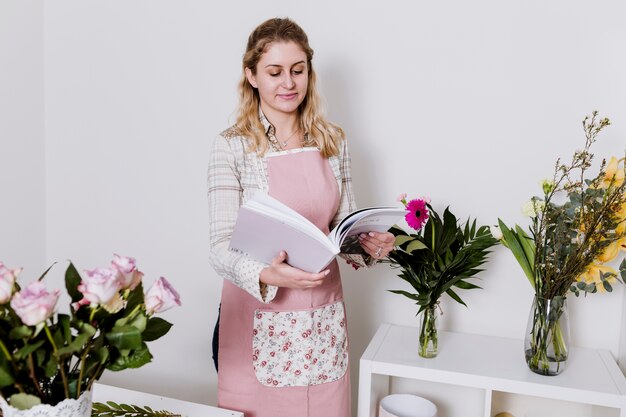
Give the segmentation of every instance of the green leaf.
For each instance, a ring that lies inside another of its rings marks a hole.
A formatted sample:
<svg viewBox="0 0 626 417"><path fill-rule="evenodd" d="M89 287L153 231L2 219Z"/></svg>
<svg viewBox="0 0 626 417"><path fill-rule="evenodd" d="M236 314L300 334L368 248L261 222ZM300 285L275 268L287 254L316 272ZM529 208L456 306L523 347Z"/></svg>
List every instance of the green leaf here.
<svg viewBox="0 0 626 417"><path fill-rule="evenodd" d="M426 249L427 247L424 243L419 240L415 239L417 240L414 240L410 243L409 244L406 249L406 252L410 253L416 250Z"/></svg>
<svg viewBox="0 0 626 417"><path fill-rule="evenodd" d="M535 287L534 278L534 259L532 263L527 256L519 237L513 230L508 228L503 222L502 220L498 219L499 226L503 234L503 238L506 243L506 245L511 251L518 262L530 283L533 288Z"/></svg>
<svg viewBox="0 0 626 417"><path fill-rule="evenodd" d="M13 384L15 380L8 367L8 363L5 362L1 367L0 365L0 387L5 387Z"/></svg>
<svg viewBox="0 0 626 417"><path fill-rule="evenodd" d="M461 280L454 285L457 287L461 289L467 290L472 289L482 289L482 288L474 284Z"/></svg>
<svg viewBox="0 0 626 417"><path fill-rule="evenodd" d="M389 230L389 232L393 234L395 236L408 236L408 234L401 228L396 225L393 225Z"/></svg>
<svg viewBox="0 0 626 417"><path fill-rule="evenodd" d="M33 330L28 326L22 325L23 326L16 327L12 329L9 333L9 338L12 340L18 340L29 337L33 334Z"/></svg>
<svg viewBox="0 0 626 417"><path fill-rule="evenodd" d="M516 224L515 229L520 245L524 251L524 253L528 261L529 265L533 266L534 271L535 249L536 251L535 243L531 237L526 234L524 230L518 225Z"/></svg>
<svg viewBox="0 0 626 417"><path fill-rule="evenodd" d="M85 323L81 323L78 327L79 332L77 336L67 345L57 350L57 354L61 356L81 351L83 348L96 333L96 329L92 326ZM70 341L71 339L71 333L70 335Z"/></svg>
<svg viewBox="0 0 626 417"><path fill-rule="evenodd" d="M418 295L409 293L407 291L399 290L387 290L390 292L397 294L402 295L413 300L418 301L419 298Z"/></svg>
<svg viewBox="0 0 626 417"><path fill-rule="evenodd" d="M149 351L145 343L142 348L134 351L128 356L122 356L118 357L115 361L107 366L107 369L114 371L120 371L129 368L138 368L148 363L152 360L152 356Z"/></svg>
<svg viewBox="0 0 626 417"><path fill-rule="evenodd" d="M65 277L65 281L66 289L68 293L71 298L72 303L76 302L82 299L83 297L82 293L79 292L77 288L81 281L82 280L79 274L74 265L70 262L66 270Z"/></svg>
<svg viewBox="0 0 626 417"><path fill-rule="evenodd" d="M147 323L148 319L146 315L142 313L136 316L129 324L137 328L140 332L144 332L146 328Z"/></svg>
<svg viewBox="0 0 626 417"><path fill-rule="evenodd" d="M135 409L129 405L125 404L120 404L121 409L130 413L131 413L135 411Z"/></svg>
<svg viewBox="0 0 626 417"><path fill-rule="evenodd" d="M45 343L45 340L41 340L31 344L27 344L15 353L14 356L16 359L20 360L25 358L36 350L40 347Z"/></svg>
<svg viewBox="0 0 626 417"><path fill-rule="evenodd" d="M398 247L407 242L411 241L415 239L415 237L407 235L399 235L401 236L396 236L394 244L394 246Z"/></svg>
<svg viewBox="0 0 626 417"><path fill-rule="evenodd" d="M131 325L127 325L123 326L116 326L112 328L112 330L105 335L108 341L114 346L119 349L137 349L141 347L142 341L141 332L135 327Z"/></svg>
<svg viewBox="0 0 626 417"><path fill-rule="evenodd" d="M64 340L64 344L70 343L71 341L71 333L70 316L65 314L59 314L58 317L59 322L62 332Z"/></svg>
<svg viewBox="0 0 626 417"><path fill-rule="evenodd" d="M157 317L153 317L148 320L146 328L142 335L143 340L147 342L155 340L165 335L169 331L172 326L172 324L161 318Z"/></svg>
<svg viewBox="0 0 626 417"><path fill-rule="evenodd" d="M452 289L448 289L446 292L450 297L459 303L467 307L467 306L461 299Z"/></svg>
<svg viewBox="0 0 626 417"><path fill-rule="evenodd" d="M95 402L92 405L92 417L110 417L117 416L121 417L125 416L142 417L165 417L178 415L166 410L154 411L151 407L147 406L142 407L131 404L118 404L110 401L106 404Z"/></svg>
<svg viewBox="0 0 626 417"><path fill-rule="evenodd" d="M111 408L115 410L120 410L121 412L121 408L120 405L112 401L108 401L107 403Z"/></svg>
<svg viewBox="0 0 626 417"><path fill-rule="evenodd" d="M41 281L47 274L50 270L57 262L54 262L53 264L48 267L38 279L37 281Z"/></svg>
<svg viewBox="0 0 626 417"><path fill-rule="evenodd" d="M46 377L51 378L57 374L58 362L56 358L52 355L51 354L50 358L46 364L45 363L44 373Z"/></svg>
<svg viewBox="0 0 626 417"><path fill-rule="evenodd" d="M144 295L143 286L141 281L138 286L130 292L127 300L127 304L124 311L132 311L139 305L144 304Z"/></svg>
<svg viewBox="0 0 626 417"><path fill-rule="evenodd" d="M18 393L10 396L9 401L10 405L15 408L19 410L28 410L36 405L41 404L41 400L37 397L33 395L29 394L22 393Z"/></svg>

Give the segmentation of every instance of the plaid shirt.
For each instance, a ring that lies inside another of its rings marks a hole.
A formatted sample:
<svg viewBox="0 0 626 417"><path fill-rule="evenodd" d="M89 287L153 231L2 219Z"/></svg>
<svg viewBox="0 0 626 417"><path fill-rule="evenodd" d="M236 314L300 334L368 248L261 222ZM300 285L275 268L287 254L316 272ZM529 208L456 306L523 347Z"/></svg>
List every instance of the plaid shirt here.
<svg viewBox="0 0 626 417"><path fill-rule="evenodd" d="M229 250L229 243L237 218L239 207L245 202L258 190L268 193L267 157L263 156L259 157L255 152L246 152L247 139L239 135L235 127L231 127L216 137L209 160L208 177L208 196L210 223L209 233L210 241L210 263L216 272L260 301L267 303L273 300L277 291L277 287L260 283L259 279L260 271L268 265L241 254ZM350 160L346 140L342 140L339 155L327 159L337 182L340 193L340 206L330 226L330 230L345 216L356 209L350 170ZM365 266L373 261L369 256L351 255L342 255L353 265ZM277 149L274 129L261 112L260 116L273 149ZM299 152L300 148L281 152L286 153Z"/></svg>

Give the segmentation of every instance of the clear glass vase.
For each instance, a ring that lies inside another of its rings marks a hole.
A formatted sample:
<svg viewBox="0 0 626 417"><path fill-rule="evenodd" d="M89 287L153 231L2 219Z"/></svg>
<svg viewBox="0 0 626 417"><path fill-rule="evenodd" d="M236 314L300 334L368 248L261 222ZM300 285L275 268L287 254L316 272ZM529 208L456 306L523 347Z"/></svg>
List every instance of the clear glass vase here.
<svg viewBox="0 0 626 417"><path fill-rule="evenodd" d="M438 334L437 330L438 314L437 305L427 306L420 314L419 341L419 348L418 350L419 356L426 358L433 358L437 356L438 350Z"/></svg>
<svg viewBox="0 0 626 417"><path fill-rule="evenodd" d="M537 374L554 376L559 374L565 369L568 356L569 342L569 319L566 298L559 296L549 299L542 298L535 296L529 316L524 344L526 361L530 369Z"/></svg>

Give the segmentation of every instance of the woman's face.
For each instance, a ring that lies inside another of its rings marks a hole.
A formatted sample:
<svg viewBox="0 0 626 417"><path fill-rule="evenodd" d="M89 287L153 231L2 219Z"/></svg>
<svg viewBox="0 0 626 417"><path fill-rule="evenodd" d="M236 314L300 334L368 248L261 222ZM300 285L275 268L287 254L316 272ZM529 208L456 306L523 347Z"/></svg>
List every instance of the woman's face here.
<svg viewBox="0 0 626 417"><path fill-rule="evenodd" d="M305 100L308 84L308 73L307 58L305 53L300 46L293 42L277 42L270 45L260 59L256 68L256 74L246 67L246 75L250 84L258 90L263 111L271 120L272 113L291 114L298 111L298 106Z"/></svg>

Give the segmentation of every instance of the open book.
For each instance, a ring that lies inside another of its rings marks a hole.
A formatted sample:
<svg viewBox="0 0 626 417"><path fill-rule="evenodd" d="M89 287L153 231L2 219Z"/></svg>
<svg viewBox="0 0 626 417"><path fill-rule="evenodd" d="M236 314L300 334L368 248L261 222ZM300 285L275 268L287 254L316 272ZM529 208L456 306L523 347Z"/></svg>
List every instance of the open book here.
<svg viewBox="0 0 626 417"><path fill-rule="evenodd" d="M361 209L349 214L327 235L302 215L270 196L259 192L240 207L238 217L230 243L230 249L247 255L258 261L269 264L284 249L287 253L287 264L311 272L319 272L327 266L338 253L364 253L358 239L359 233L376 232L385 232L406 214L405 208L375 207Z"/></svg>

